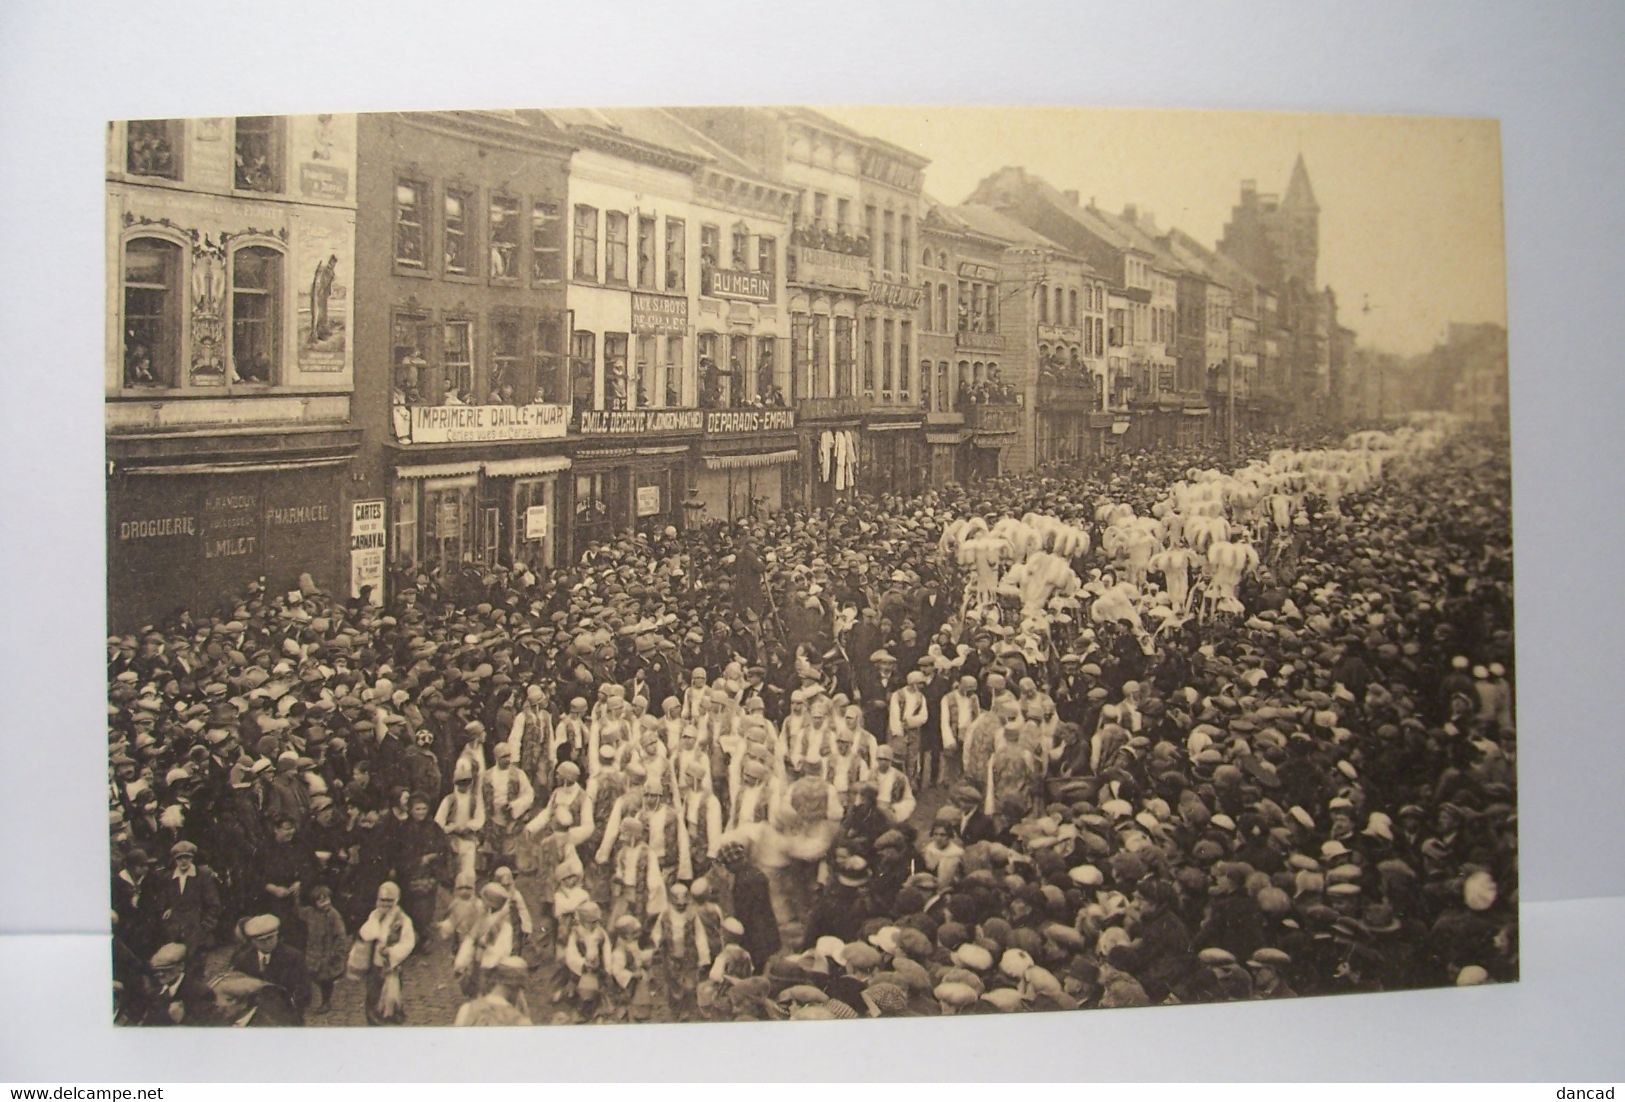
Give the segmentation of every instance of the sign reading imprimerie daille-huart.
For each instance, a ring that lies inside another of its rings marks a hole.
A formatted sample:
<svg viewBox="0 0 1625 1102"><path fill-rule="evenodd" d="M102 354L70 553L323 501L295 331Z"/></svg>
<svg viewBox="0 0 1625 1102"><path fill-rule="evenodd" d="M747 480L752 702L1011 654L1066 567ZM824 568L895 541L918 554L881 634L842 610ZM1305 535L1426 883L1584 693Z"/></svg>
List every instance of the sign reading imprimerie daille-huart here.
<svg viewBox="0 0 1625 1102"><path fill-rule="evenodd" d="M413 406L410 411L410 442L415 443L431 443L564 438L567 432L570 410L565 404L537 404L522 406L492 405L466 406Z"/></svg>

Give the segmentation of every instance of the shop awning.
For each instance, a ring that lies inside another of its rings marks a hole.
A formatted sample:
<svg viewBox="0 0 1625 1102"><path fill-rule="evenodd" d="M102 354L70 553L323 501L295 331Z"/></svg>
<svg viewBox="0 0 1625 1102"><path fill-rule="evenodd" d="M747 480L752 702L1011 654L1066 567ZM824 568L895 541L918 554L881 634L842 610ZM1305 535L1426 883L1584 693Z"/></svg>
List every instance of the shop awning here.
<svg viewBox="0 0 1625 1102"><path fill-rule="evenodd" d="M928 444L939 445L957 445L961 440L960 434L956 432L944 433L931 433L927 432L926 439Z"/></svg>
<svg viewBox="0 0 1625 1102"><path fill-rule="evenodd" d="M995 449L1011 445L1017 440L1017 433L979 433L972 437L973 445L980 448Z"/></svg>
<svg viewBox="0 0 1625 1102"><path fill-rule="evenodd" d="M214 475L296 470L344 465L349 461L347 456L314 458L233 462L202 462L178 464L133 464L114 461L126 474L152 475Z"/></svg>
<svg viewBox="0 0 1625 1102"><path fill-rule="evenodd" d="M489 476L513 476L536 475L555 473L568 469L571 465L570 456L548 455L546 456L528 456L483 462L484 473Z"/></svg>
<svg viewBox="0 0 1625 1102"><path fill-rule="evenodd" d="M866 425L866 430L872 432L916 430L921 427L921 420L889 422L872 422Z"/></svg>
<svg viewBox="0 0 1625 1102"><path fill-rule="evenodd" d="M757 468L792 462L798 457L798 451L792 448L769 452L712 456L704 456L706 470L729 470Z"/></svg>
<svg viewBox="0 0 1625 1102"><path fill-rule="evenodd" d="M395 467L396 478L419 479L449 477L478 473L482 464L477 460L470 461Z"/></svg>
<svg viewBox="0 0 1625 1102"><path fill-rule="evenodd" d="M672 455L686 453L690 450L689 445L665 445L661 446L652 446L640 447L636 449L636 455L645 456Z"/></svg>

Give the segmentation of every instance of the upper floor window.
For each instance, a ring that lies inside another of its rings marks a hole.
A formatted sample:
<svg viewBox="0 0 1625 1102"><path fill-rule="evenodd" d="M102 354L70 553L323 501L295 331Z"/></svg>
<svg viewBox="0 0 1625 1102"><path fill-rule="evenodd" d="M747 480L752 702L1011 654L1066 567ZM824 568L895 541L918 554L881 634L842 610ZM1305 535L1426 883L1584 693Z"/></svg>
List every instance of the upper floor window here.
<svg viewBox="0 0 1625 1102"><path fill-rule="evenodd" d="M274 192L282 190L282 149L280 120L270 116L236 117L235 126L234 173L235 188L263 192Z"/></svg>
<svg viewBox="0 0 1625 1102"><path fill-rule="evenodd" d="M776 273L776 238L771 236L760 236L758 240L757 255L757 270L762 274L771 278Z"/></svg>
<svg viewBox="0 0 1625 1102"><path fill-rule="evenodd" d="M745 270L748 266L749 244L750 237L748 225L741 223L735 225L731 232L731 263L733 268L737 270Z"/></svg>
<svg viewBox="0 0 1625 1102"><path fill-rule="evenodd" d="M611 211L605 215L605 283L627 284L628 280L629 222L627 213Z"/></svg>
<svg viewBox="0 0 1625 1102"><path fill-rule="evenodd" d="M685 289L686 277L686 226L683 220L668 217L665 222L665 275L664 282L665 290L669 292L681 292Z"/></svg>
<svg viewBox="0 0 1625 1102"><path fill-rule="evenodd" d="M888 210L883 213L883 237L881 257L881 266L886 271L891 271L894 266L895 231L896 217L893 211Z"/></svg>
<svg viewBox="0 0 1625 1102"><path fill-rule="evenodd" d="M1074 327L1078 325L1078 308L1079 300L1078 293L1075 289L1068 292L1069 321L1068 323Z"/></svg>
<svg viewBox="0 0 1625 1102"><path fill-rule="evenodd" d="M443 216L443 270L446 275L468 275L470 262L469 221L471 198L468 193L448 188L445 193Z"/></svg>
<svg viewBox="0 0 1625 1102"><path fill-rule="evenodd" d="M596 281L598 264L597 253L597 234L598 212L596 208L578 204L574 210L574 244L572 273L574 278L581 280Z"/></svg>
<svg viewBox="0 0 1625 1102"><path fill-rule="evenodd" d="M492 195L489 207L490 275L492 279L519 279L520 222L519 201L514 197Z"/></svg>
<svg viewBox="0 0 1625 1102"><path fill-rule="evenodd" d="M282 254L267 247L251 246L236 250L232 256L232 303L231 356L234 382L270 385L275 381L280 359L281 344Z"/></svg>
<svg viewBox="0 0 1625 1102"><path fill-rule="evenodd" d="M701 262L702 266L714 268L720 266L720 228L716 225L702 224L700 232L700 240Z"/></svg>
<svg viewBox="0 0 1625 1102"><path fill-rule="evenodd" d="M128 387L175 387L179 364L181 246L155 238L138 238L126 244L124 258L124 299L123 386Z"/></svg>
<svg viewBox="0 0 1625 1102"><path fill-rule="evenodd" d="M898 266L900 272L905 275L910 274L912 261L912 247L911 238L912 218L904 213L900 218L900 238L899 243Z"/></svg>
<svg viewBox="0 0 1625 1102"><path fill-rule="evenodd" d="M1047 286L1040 284L1038 290L1039 320L1040 324L1047 324L1049 321L1049 296Z"/></svg>
<svg viewBox="0 0 1625 1102"><path fill-rule="evenodd" d="M181 120L138 120L127 123L126 171L131 174L177 179L181 177L181 154L183 127Z"/></svg>
<svg viewBox="0 0 1625 1102"><path fill-rule="evenodd" d="M424 186L414 181L398 180L395 191L396 214L395 259L397 265L421 270L425 267Z"/></svg>
<svg viewBox="0 0 1625 1102"><path fill-rule="evenodd" d="M841 234L846 234L850 231L851 215L851 204L848 198L838 198L836 204L836 229Z"/></svg>
<svg viewBox="0 0 1625 1102"><path fill-rule="evenodd" d="M640 216L638 220L637 243L637 287L653 290L656 286L656 221L654 217Z"/></svg>
<svg viewBox="0 0 1625 1102"><path fill-rule="evenodd" d="M824 228L826 223L828 197L824 193L815 192L813 198L813 223L820 228Z"/></svg>
<svg viewBox="0 0 1625 1102"><path fill-rule="evenodd" d="M532 204L531 227L531 255L532 281L536 283L552 282L563 278L560 246L556 236L560 214L559 203L549 200L538 200Z"/></svg>

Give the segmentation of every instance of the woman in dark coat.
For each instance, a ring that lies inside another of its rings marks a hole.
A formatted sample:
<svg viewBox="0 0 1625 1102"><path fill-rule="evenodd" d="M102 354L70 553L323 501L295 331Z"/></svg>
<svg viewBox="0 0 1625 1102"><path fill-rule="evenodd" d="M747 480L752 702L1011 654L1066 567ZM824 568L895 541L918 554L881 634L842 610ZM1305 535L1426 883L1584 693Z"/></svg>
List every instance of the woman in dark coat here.
<svg viewBox="0 0 1625 1102"><path fill-rule="evenodd" d="M720 847L718 856L729 872L732 882L732 913L745 929L740 942L749 953L756 970L759 974L766 966L768 961L781 947L779 927L771 902L766 876L748 860L745 847L738 843L728 843Z"/></svg>

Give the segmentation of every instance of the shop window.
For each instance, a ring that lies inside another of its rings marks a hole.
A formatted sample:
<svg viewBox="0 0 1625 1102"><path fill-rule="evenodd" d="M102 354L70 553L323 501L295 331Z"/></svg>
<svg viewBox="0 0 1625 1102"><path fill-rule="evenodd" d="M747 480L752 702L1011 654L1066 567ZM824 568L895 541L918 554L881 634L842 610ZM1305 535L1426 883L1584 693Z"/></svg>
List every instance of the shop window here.
<svg viewBox="0 0 1625 1102"><path fill-rule="evenodd" d="M636 354L633 364L629 393L633 404L631 408L646 408L650 405L648 384L652 379L656 364L656 350L657 338L649 333L636 337Z"/></svg>
<svg viewBox="0 0 1625 1102"><path fill-rule="evenodd" d="M232 255L232 358L233 382L268 385L275 382L280 360L281 342L282 254L267 247L251 246L236 250Z"/></svg>
<svg viewBox="0 0 1625 1102"><path fill-rule="evenodd" d="M555 526L557 522L552 478L544 479L519 479L514 482L510 530L512 534L510 553L514 563L526 565L536 572L555 566L553 554Z"/></svg>
<svg viewBox="0 0 1625 1102"><path fill-rule="evenodd" d="M467 404L473 400L473 322L465 320L445 322L442 327L443 340L442 363L444 371L445 399L446 404Z"/></svg>
<svg viewBox="0 0 1625 1102"><path fill-rule="evenodd" d="M591 206L577 205L574 209L573 238L573 258L572 275L576 279L595 283L598 278L597 237L598 211Z"/></svg>
<svg viewBox="0 0 1625 1102"><path fill-rule="evenodd" d="M705 408L716 408L722 404L722 389L721 368L719 362L719 336L715 333L702 333L698 335L698 367L700 391L700 405Z"/></svg>
<svg viewBox="0 0 1625 1102"><path fill-rule="evenodd" d="M181 176L183 124L182 120L138 120L127 123L126 170L130 174L179 180Z"/></svg>
<svg viewBox="0 0 1625 1102"><path fill-rule="evenodd" d="M520 226L519 201L514 197L492 195L489 206L490 275L493 280L518 280L520 273L519 268Z"/></svg>
<svg viewBox="0 0 1625 1102"><path fill-rule="evenodd" d="M664 518L672 510L670 468L657 468L637 471L635 478L635 489L633 497L636 527L645 532L663 527L666 522Z"/></svg>
<svg viewBox="0 0 1625 1102"><path fill-rule="evenodd" d="M811 354L812 358L811 377L812 397L826 397L830 389L828 382L828 350L829 318L822 315L813 315L811 333Z"/></svg>
<svg viewBox="0 0 1625 1102"><path fill-rule="evenodd" d="M880 365L881 375L880 392L883 401L891 401L894 382L893 352L895 335L895 322L891 319L884 319L881 326L882 338L882 349Z"/></svg>
<svg viewBox="0 0 1625 1102"><path fill-rule="evenodd" d="M448 567L460 564L475 555L475 530L474 486L470 484L452 484L432 481L425 484L422 492L424 520L424 565Z"/></svg>
<svg viewBox="0 0 1625 1102"><path fill-rule="evenodd" d="M259 192L275 192L283 190L282 120L268 116L236 117L235 123L234 182L236 188Z"/></svg>
<svg viewBox="0 0 1625 1102"><path fill-rule="evenodd" d="M781 383L778 375L775 352L775 339L770 336L757 337L756 348L757 397L762 404L774 407L781 407L786 404Z"/></svg>
<svg viewBox="0 0 1625 1102"><path fill-rule="evenodd" d="M757 271L770 279L774 278L777 268L777 245L775 236L763 236L758 237L757 248Z"/></svg>
<svg viewBox="0 0 1625 1102"><path fill-rule="evenodd" d="M835 317L834 322L834 363L835 393L838 398L852 396L855 367L855 319L850 317Z"/></svg>
<svg viewBox="0 0 1625 1102"><path fill-rule="evenodd" d="M574 515L578 551L583 544L594 542L608 536L610 520L607 497L606 474L602 472L576 474L574 481Z"/></svg>
<svg viewBox="0 0 1625 1102"><path fill-rule="evenodd" d="M533 370L534 386L532 400L539 403L558 404L565 402L563 323L557 316L545 316L535 322L533 350Z"/></svg>
<svg viewBox="0 0 1625 1102"><path fill-rule="evenodd" d="M683 292L686 285L686 226L683 220L668 217L665 221L665 272L664 287L667 292Z"/></svg>
<svg viewBox="0 0 1625 1102"><path fill-rule="evenodd" d="M396 215L395 222L395 262L398 267L421 270L425 268L426 245L424 223L424 199L427 189L422 183L402 179L397 181L395 192Z"/></svg>
<svg viewBox="0 0 1625 1102"><path fill-rule="evenodd" d="M423 405L428 387L426 376L429 366L428 355L431 349L432 327L424 315L396 311L392 318L393 405Z"/></svg>
<svg viewBox="0 0 1625 1102"><path fill-rule="evenodd" d="M811 383L811 319L809 315L797 313L791 316L791 345L792 389L794 398L798 401L812 396Z"/></svg>
<svg viewBox="0 0 1625 1102"><path fill-rule="evenodd" d="M415 566L419 556L418 537L418 483L413 479L396 479L392 489L391 538L389 542L389 556L392 563L401 566Z"/></svg>
<svg viewBox="0 0 1625 1102"><path fill-rule="evenodd" d="M573 332L571 352L571 375L570 398L576 414L593 407L595 398L596 352L596 337L591 331L577 331Z"/></svg>
<svg viewBox="0 0 1625 1102"><path fill-rule="evenodd" d="M862 379L863 389L866 395L872 395L876 385L876 318L863 318Z"/></svg>
<svg viewBox="0 0 1625 1102"><path fill-rule="evenodd" d="M468 275L471 251L469 239L469 217L472 204L470 195L466 192L447 188L444 199L442 243L443 247L443 272L448 275Z"/></svg>
<svg viewBox="0 0 1625 1102"><path fill-rule="evenodd" d="M605 213L605 273L604 278L606 283L624 285L628 283L628 238L629 228L628 217L624 212L610 211Z"/></svg>
<svg viewBox="0 0 1625 1102"><path fill-rule="evenodd" d="M683 394L685 390L684 379L686 374L685 341L683 336L670 335L665 338L665 361L664 370L665 406L675 408L684 406Z"/></svg>
<svg viewBox="0 0 1625 1102"><path fill-rule="evenodd" d="M628 333L604 333L605 408L612 410L624 410L628 408Z"/></svg>
<svg viewBox="0 0 1625 1102"><path fill-rule="evenodd" d="M154 238L135 238L124 247L124 297L123 386L134 388L176 387L180 358L180 322L181 294L179 288L183 252L178 244Z"/></svg>
<svg viewBox="0 0 1625 1102"><path fill-rule="evenodd" d="M560 208L558 203L550 200L539 200L532 203L531 212L531 278L533 283L549 283L556 282L563 278L561 255L557 235L559 231Z"/></svg>
<svg viewBox="0 0 1625 1102"><path fill-rule="evenodd" d="M636 279L638 288L652 290L656 289L656 221L654 217L640 216L638 220L637 235L637 258Z"/></svg>
<svg viewBox="0 0 1625 1102"><path fill-rule="evenodd" d="M491 335L491 362L486 401L490 404L512 405L518 403L519 397L521 350L521 327L519 319L514 317L499 317L493 320Z"/></svg>

